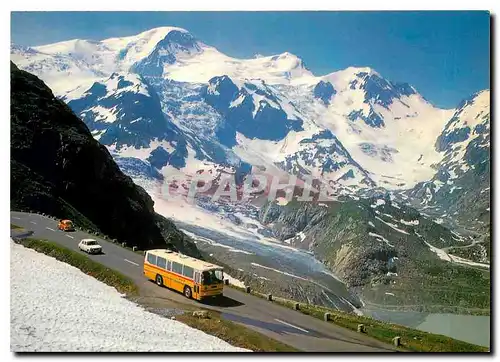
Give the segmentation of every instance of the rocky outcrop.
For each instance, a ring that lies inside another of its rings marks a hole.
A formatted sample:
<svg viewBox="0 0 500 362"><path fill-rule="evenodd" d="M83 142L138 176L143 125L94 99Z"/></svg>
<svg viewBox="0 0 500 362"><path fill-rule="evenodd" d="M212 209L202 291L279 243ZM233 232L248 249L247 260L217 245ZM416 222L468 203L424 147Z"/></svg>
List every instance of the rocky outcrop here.
<svg viewBox="0 0 500 362"><path fill-rule="evenodd" d="M153 202L145 190L133 183L131 178L123 174L105 147L93 138L87 127L70 109L66 104L56 98L48 87L37 77L19 69L11 62L11 209L20 210L34 210L60 217L73 218L77 224L97 229L108 236L142 248L165 247L167 243L180 250L195 256L199 255L195 245L168 220L154 212Z"/></svg>

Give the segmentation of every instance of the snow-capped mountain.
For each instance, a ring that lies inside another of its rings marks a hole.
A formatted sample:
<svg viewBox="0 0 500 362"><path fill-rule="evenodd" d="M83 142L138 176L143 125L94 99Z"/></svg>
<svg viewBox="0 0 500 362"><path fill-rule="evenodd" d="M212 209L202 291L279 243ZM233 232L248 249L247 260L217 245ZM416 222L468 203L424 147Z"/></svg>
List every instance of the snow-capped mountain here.
<svg viewBox="0 0 500 362"><path fill-rule="evenodd" d="M321 76L314 75L305 65L302 59L290 53L244 59L233 58L206 44L184 29L169 27L147 30L139 35L97 41L75 40L30 48L11 45L11 58L18 66L39 76L82 117L95 136L118 157L133 157L149 163L161 174L165 175L173 171L191 176L199 172L229 170L247 173L256 168L268 173L290 173L298 175L308 175L356 190L377 187L393 190L406 190L434 178L436 165L466 158L465 151L445 151L458 124L452 120L464 117L460 111L440 109L432 105L409 84L389 81L371 68L349 68Z"/></svg>
<svg viewBox="0 0 500 362"><path fill-rule="evenodd" d="M442 156L440 162L435 166L436 170L435 175L428 181L420 183L410 190L403 192L398 196L409 199L415 206L419 207L439 221L452 225L458 222L470 229L488 229L490 222L490 92L486 90L475 94L461 103L457 108L453 116L446 125L443 131L436 141L435 148Z"/></svg>
<svg viewBox="0 0 500 362"><path fill-rule="evenodd" d="M92 131L93 135L114 154L122 168L137 176L138 169L148 171L143 175L147 178L163 169L164 176L175 171L191 175L204 169L211 170L222 170L233 169L233 172L248 172L250 167L239 160L231 150L214 140L199 133L196 127L191 130L178 120L185 115L177 99L176 84L169 85L170 92L159 92L154 83L148 83L142 76L132 73L114 73L104 81L94 83L80 98L68 100L68 104L82 119ZM153 173L142 165L145 161L158 171ZM135 159L143 162L135 162L130 159ZM184 91L190 91L184 87Z"/></svg>
<svg viewBox="0 0 500 362"><path fill-rule="evenodd" d="M61 95L80 86L88 86L97 80L106 78L115 72L128 72L134 64L150 55L167 36L170 32L180 32L187 33L184 29L169 27L161 27L146 31L134 36L107 39L99 41L74 39L53 44L28 48L11 45L11 60L21 68L42 78L56 94Z"/></svg>

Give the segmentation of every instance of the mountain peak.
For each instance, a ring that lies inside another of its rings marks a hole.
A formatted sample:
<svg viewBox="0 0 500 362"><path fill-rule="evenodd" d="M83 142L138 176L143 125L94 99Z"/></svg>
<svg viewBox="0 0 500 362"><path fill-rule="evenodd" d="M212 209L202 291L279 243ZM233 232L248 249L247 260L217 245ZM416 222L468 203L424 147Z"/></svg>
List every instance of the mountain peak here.
<svg viewBox="0 0 500 362"><path fill-rule="evenodd" d="M142 59L131 67L132 71L145 76L162 76L164 71L165 66L174 64L179 59L185 59L203 52L202 44L188 32L180 28L171 28L168 32L162 39L158 41L154 48L148 56Z"/></svg>
<svg viewBox="0 0 500 362"><path fill-rule="evenodd" d="M377 76L381 78L383 77L376 71L372 68L368 67L349 67L344 70L344 71L348 73L351 73L358 76L361 74L364 75L373 76Z"/></svg>
<svg viewBox="0 0 500 362"><path fill-rule="evenodd" d="M286 52L279 54L271 57L271 61L276 62L281 64L285 64L286 63L288 68L291 69L301 68L305 68L304 62L301 58L296 55L289 52Z"/></svg>
<svg viewBox="0 0 500 362"><path fill-rule="evenodd" d="M324 81L332 83L336 89L347 89L352 87L353 82L359 83L362 80L359 78L364 78L372 76L377 76L381 78L380 74L373 69L368 67L350 67L334 72L321 77Z"/></svg>
<svg viewBox="0 0 500 362"><path fill-rule="evenodd" d="M162 34L165 36L172 31L175 31L183 33L189 33L186 29L178 27L166 26L161 26L163 27L158 27L150 29L139 34L137 36L142 36L154 34Z"/></svg>

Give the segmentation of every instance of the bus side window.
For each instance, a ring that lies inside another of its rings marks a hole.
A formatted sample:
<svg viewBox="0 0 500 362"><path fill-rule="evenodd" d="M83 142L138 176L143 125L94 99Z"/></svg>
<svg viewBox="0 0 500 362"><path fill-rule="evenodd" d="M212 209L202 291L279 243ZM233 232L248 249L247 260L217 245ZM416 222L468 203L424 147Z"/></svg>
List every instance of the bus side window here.
<svg viewBox="0 0 500 362"><path fill-rule="evenodd" d="M166 259L161 257L158 257L157 260L157 266L164 269L166 268Z"/></svg>
<svg viewBox="0 0 500 362"><path fill-rule="evenodd" d="M181 275L182 275L182 267L183 265L176 262L173 262L172 269L173 272L178 274Z"/></svg>
<svg viewBox="0 0 500 362"><path fill-rule="evenodd" d="M172 270L172 262L169 260L168 259L167 266L167 270L170 271Z"/></svg>
<svg viewBox="0 0 500 362"><path fill-rule="evenodd" d="M196 271L194 277L195 283L199 283L198 284L201 282L200 279L200 273Z"/></svg>
<svg viewBox="0 0 500 362"><path fill-rule="evenodd" d="M194 269L185 265L183 267L183 275L188 278L193 279Z"/></svg>

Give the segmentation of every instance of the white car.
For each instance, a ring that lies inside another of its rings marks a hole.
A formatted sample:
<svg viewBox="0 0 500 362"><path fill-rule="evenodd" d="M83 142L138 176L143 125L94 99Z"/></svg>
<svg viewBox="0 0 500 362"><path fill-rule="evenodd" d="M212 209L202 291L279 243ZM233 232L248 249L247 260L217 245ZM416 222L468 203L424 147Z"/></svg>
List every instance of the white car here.
<svg viewBox="0 0 500 362"><path fill-rule="evenodd" d="M79 249L90 254L98 254L102 252L102 247L98 244L96 240L92 239L82 239L78 245Z"/></svg>

